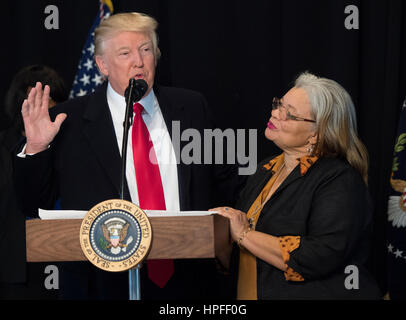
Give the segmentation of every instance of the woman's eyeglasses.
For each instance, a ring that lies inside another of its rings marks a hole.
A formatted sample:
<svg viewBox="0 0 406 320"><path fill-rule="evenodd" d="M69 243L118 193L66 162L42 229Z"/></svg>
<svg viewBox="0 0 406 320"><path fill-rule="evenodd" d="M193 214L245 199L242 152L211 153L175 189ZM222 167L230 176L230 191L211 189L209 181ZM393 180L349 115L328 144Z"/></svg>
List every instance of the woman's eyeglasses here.
<svg viewBox="0 0 406 320"><path fill-rule="evenodd" d="M273 110L278 109L279 111L279 116L280 120L284 121L286 120L303 121L315 123L317 121L313 120L295 116L290 113L288 109L289 107L284 106L279 98L274 97L272 103L272 108Z"/></svg>

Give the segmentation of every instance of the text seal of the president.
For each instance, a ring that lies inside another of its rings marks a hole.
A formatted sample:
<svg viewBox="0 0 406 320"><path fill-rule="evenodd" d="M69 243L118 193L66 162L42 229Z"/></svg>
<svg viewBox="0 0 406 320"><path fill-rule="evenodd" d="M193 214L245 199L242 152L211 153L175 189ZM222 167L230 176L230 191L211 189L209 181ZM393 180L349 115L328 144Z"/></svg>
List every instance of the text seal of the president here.
<svg viewBox="0 0 406 320"><path fill-rule="evenodd" d="M105 271L116 272L125 271L135 267L145 259L151 247L152 234L152 230L150 222L147 216L139 207L132 203L124 200L108 200L98 204L88 211L82 222L80 230L80 242L82 250L87 259L97 267Z"/></svg>

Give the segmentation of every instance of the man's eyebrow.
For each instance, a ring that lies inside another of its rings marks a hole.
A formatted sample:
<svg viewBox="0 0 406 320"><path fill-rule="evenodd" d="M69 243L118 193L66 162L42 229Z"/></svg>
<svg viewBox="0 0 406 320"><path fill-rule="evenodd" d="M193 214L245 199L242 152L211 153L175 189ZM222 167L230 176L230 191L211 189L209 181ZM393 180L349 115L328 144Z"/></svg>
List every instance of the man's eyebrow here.
<svg viewBox="0 0 406 320"><path fill-rule="evenodd" d="M151 44L152 46L152 41L150 40L146 42L141 44L139 47L142 47L146 45L150 45Z"/></svg>
<svg viewBox="0 0 406 320"><path fill-rule="evenodd" d="M128 50L131 48L127 46L123 46L121 47L120 47L116 50L117 52L123 50Z"/></svg>
<svg viewBox="0 0 406 320"><path fill-rule="evenodd" d="M119 47L116 51L126 50L130 50L131 48L128 46L124 45L124 46ZM152 41L148 41L143 43L138 47L140 48L144 46L152 44Z"/></svg>

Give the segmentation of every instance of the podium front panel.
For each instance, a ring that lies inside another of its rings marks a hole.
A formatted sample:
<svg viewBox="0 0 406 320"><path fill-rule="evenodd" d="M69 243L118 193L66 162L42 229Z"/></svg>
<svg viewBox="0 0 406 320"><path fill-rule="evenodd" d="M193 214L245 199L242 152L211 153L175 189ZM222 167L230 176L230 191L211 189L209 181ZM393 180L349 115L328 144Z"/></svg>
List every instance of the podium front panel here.
<svg viewBox="0 0 406 320"><path fill-rule="evenodd" d="M153 233L153 237L151 249L147 259L182 259L205 258L212 258L216 257L216 253L223 253L228 244L229 236L228 219L217 215L210 215L208 216L197 216L153 217L149 218L152 226ZM59 220L47 220L33 219L26 221L26 234L27 262L47 262L70 261L87 261L82 251L79 240L79 232L82 219Z"/></svg>

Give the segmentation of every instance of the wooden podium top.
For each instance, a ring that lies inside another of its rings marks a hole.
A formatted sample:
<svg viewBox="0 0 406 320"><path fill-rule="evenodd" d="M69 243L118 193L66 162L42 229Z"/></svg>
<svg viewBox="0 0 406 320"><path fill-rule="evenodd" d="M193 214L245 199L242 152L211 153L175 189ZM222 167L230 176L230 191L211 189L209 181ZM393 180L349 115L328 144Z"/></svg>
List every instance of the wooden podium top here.
<svg viewBox="0 0 406 320"><path fill-rule="evenodd" d="M212 258L227 255L230 240L228 219L218 215L214 214L206 216L152 217L150 219L153 232L153 237L151 249L147 259L177 259ZM82 251L79 240L79 231L83 219L61 220L46 220L35 219L26 221L27 262L87 261Z"/></svg>

